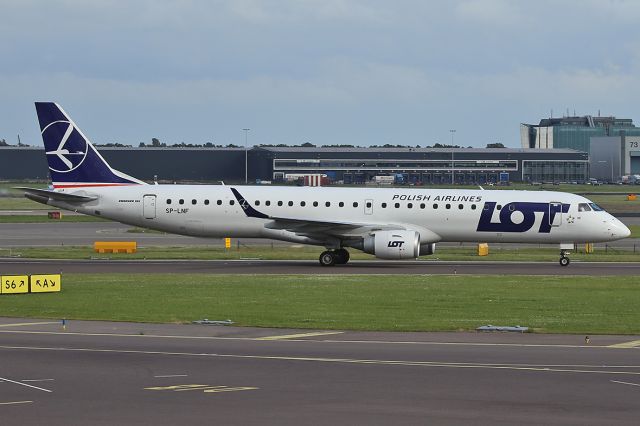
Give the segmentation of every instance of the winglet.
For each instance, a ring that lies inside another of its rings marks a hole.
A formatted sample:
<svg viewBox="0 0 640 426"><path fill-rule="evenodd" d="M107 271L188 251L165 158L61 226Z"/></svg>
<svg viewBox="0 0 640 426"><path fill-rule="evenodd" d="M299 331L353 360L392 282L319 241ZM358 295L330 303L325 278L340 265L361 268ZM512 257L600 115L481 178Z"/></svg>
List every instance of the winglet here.
<svg viewBox="0 0 640 426"><path fill-rule="evenodd" d="M257 218L267 219L270 217L262 213L253 208L250 204L235 188L231 188L231 192L232 191L239 204L247 216Z"/></svg>

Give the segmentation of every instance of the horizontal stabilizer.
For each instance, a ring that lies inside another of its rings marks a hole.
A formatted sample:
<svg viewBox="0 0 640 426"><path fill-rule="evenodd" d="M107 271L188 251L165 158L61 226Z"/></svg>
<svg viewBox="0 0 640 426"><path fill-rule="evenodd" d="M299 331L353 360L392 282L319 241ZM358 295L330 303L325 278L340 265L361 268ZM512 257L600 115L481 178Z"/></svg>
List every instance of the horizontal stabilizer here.
<svg viewBox="0 0 640 426"><path fill-rule="evenodd" d="M24 187L16 187L12 189L23 190L25 197L38 202L46 204L50 199L52 200L70 203L83 203L92 201L97 199L97 197L91 196L85 196L69 194L48 190Z"/></svg>

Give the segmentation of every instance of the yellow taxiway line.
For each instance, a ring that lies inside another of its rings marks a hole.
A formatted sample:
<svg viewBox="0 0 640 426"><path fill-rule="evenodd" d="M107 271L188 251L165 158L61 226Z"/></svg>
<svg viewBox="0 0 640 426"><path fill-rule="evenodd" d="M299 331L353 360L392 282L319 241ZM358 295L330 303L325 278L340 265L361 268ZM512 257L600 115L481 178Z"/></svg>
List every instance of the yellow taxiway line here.
<svg viewBox="0 0 640 426"><path fill-rule="evenodd" d="M640 340L637 340L633 341L625 342L621 343L607 346L610 348L633 348L640 347Z"/></svg>
<svg viewBox="0 0 640 426"><path fill-rule="evenodd" d="M0 327L15 327L22 326L39 325L58 324L60 324L60 322L29 322L27 323L22 323L4 324L0 324Z"/></svg>
<svg viewBox="0 0 640 426"><path fill-rule="evenodd" d="M297 339L307 337L311 337L329 335L341 334L344 332L311 332L309 333L304 333L284 335L278 335L270 336L255 338L255 340L278 340L293 339Z"/></svg>

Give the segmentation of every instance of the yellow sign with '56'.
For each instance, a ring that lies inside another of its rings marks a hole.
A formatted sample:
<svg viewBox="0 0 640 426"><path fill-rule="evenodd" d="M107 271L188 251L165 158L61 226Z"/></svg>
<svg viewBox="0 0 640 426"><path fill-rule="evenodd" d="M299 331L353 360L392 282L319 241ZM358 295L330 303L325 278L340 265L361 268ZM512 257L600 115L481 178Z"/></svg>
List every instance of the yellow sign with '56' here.
<svg viewBox="0 0 640 426"><path fill-rule="evenodd" d="M0 293L5 294L10 294L29 293L29 276L25 275L9 275L7 276L1 276L1 282Z"/></svg>
<svg viewBox="0 0 640 426"><path fill-rule="evenodd" d="M31 293L54 292L59 292L61 289L61 274L56 274L54 275L31 275L31 282L30 289Z"/></svg>

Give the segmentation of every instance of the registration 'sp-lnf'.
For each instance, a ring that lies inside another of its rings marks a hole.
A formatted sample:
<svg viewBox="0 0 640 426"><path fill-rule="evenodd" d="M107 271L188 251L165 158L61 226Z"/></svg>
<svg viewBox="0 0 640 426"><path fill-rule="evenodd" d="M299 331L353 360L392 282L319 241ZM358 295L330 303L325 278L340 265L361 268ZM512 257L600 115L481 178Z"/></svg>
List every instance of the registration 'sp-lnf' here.
<svg viewBox="0 0 640 426"><path fill-rule="evenodd" d="M212 185L151 185L111 168L70 117L56 103L35 103L53 186L51 190L23 188L26 197L44 204L137 226L178 234L202 237L227 237L266 238L322 246L328 249L320 255L320 265L346 264L350 258L347 248L358 249L382 259L411 259L434 253L437 242L479 242L560 244L560 264L565 266L570 262L565 250L577 243L607 242L628 237L630 230L617 219L586 198L571 193L540 191L368 188L303 187Z"/></svg>

